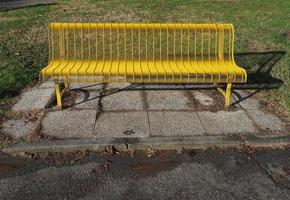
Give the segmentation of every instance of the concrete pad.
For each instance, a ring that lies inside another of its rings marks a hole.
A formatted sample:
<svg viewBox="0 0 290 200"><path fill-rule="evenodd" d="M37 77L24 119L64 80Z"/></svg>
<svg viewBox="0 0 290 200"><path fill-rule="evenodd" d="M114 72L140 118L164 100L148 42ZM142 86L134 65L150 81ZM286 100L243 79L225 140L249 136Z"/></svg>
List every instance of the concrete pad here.
<svg viewBox="0 0 290 200"><path fill-rule="evenodd" d="M106 89L123 89L131 85L131 83L110 83L106 85Z"/></svg>
<svg viewBox="0 0 290 200"><path fill-rule="evenodd" d="M141 95L141 91L119 91L121 92L114 93L107 96L103 97L101 101L103 110L143 110L143 106L144 104Z"/></svg>
<svg viewBox="0 0 290 200"><path fill-rule="evenodd" d="M43 126L42 133L46 135L55 137L60 138L88 138L93 136L94 122L95 124L96 115L96 111L92 110L63 110L61 111L51 112L47 114L47 115L44 119L42 125Z"/></svg>
<svg viewBox="0 0 290 200"><path fill-rule="evenodd" d="M267 129L273 131L283 131L284 129L284 123L277 117L269 113L266 113L262 111L258 110L247 110L246 112L251 116L253 121L257 124L259 128L263 129Z"/></svg>
<svg viewBox="0 0 290 200"><path fill-rule="evenodd" d="M256 131L254 124L248 117L244 111L242 110L237 110L239 111L232 112L226 111L210 112L208 111L198 112L198 114L205 128L207 133L211 135L226 134L240 134L255 133Z"/></svg>
<svg viewBox="0 0 290 200"><path fill-rule="evenodd" d="M232 102L239 101L240 101L239 103L241 107L247 110L250 109L259 109L260 107L260 106L259 102L255 99L254 98L253 96L245 99L242 98L248 97L251 94L245 91L239 90L235 90L243 100L242 100L239 98Z"/></svg>
<svg viewBox="0 0 290 200"><path fill-rule="evenodd" d="M158 90L160 89L162 90L166 89L179 90L177 89L182 90L186 89L185 88L184 84L146 84L142 85L144 89L151 89L156 90L154 89Z"/></svg>
<svg viewBox="0 0 290 200"><path fill-rule="evenodd" d="M214 100L209 96L201 92L197 91L193 91L192 93L195 99L201 104L205 106L210 106L214 104Z"/></svg>
<svg viewBox="0 0 290 200"><path fill-rule="evenodd" d="M110 137L116 138L117 137L129 138L133 137L149 137L150 133L148 121L148 117L146 112L120 112L116 113L110 112L101 113L97 120L95 126L95 134L97 138Z"/></svg>
<svg viewBox="0 0 290 200"><path fill-rule="evenodd" d="M146 91L149 111L150 110L192 110L194 109L192 104L190 100L186 95L186 91Z"/></svg>
<svg viewBox="0 0 290 200"><path fill-rule="evenodd" d="M26 136L32 132L36 126L35 122L33 122L23 119L11 119L13 120L9 120L3 123L3 132L15 138L22 138Z"/></svg>
<svg viewBox="0 0 290 200"><path fill-rule="evenodd" d="M55 92L54 88L48 88L44 89L38 89L30 90L21 95L21 99L13 106L13 110L16 111L24 111L38 109L44 109L46 106L48 104L55 93Z"/></svg>
<svg viewBox="0 0 290 200"><path fill-rule="evenodd" d="M44 89L51 88L55 88L55 83L51 81L46 81L44 82L43 82L35 86L34 89Z"/></svg>
<svg viewBox="0 0 290 200"><path fill-rule="evenodd" d="M70 89L77 89L92 90L102 90L104 88L104 84L99 83L93 84L95 83L70 83L69 85Z"/></svg>
<svg viewBox="0 0 290 200"><path fill-rule="evenodd" d="M77 98L74 106L73 106L74 108L89 109L98 109L99 105L100 92L94 91L82 91Z"/></svg>
<svg viewBox="0 0 290 200"><path fill-rule="evenodd" d="M169 111L163 112L158 111L158 112L151 111L150 113L149 111L149 119L151 132L152 136L187 136L202 135L205 133L205 129L204 129L198 116L197 113L193 112L173 112Z"/></svg>

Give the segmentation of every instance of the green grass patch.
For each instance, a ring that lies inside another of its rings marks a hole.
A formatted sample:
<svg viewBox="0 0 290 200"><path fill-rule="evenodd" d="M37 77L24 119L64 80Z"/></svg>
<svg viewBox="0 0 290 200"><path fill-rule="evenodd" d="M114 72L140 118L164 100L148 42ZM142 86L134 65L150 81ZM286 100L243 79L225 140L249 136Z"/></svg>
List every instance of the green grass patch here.
<svg viewBox="0 0 290 200"><path fill-rule="evenodd" d="M235 44L236 52L280 50L284 50L288 52L276 65L273 72L276 77L285 81L284 86L270 94L279 97L279 104L285 106L290 110L290 44L290 39L286 39L285 33L290 30L290 1L286 0L275 0L277 1L263 0L256 1L250 0L134 0L110 0L104 1L96 0L76 1L78 0L67 1L60 1L55 5L47 5L34 7L30 7L0 12L0 106L3 111L8 99L18 94L22 88L37 80L39 70L47 64L48 55L47 38L47 27L50 22L170 22L209 23L233 23L235 26L236 35Z"/></svg>

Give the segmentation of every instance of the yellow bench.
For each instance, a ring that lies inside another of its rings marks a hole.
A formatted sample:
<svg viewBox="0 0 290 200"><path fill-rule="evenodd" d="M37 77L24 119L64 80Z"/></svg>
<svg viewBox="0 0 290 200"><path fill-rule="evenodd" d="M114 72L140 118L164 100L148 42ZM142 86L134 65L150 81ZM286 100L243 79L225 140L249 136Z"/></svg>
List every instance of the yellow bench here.
<svg viewBox="0 0 290 200"><path fill-rule="evenodd" d="M246 71L242 68L237 66L234 61L234 29L232 24L181 24L125 23L52 23L49 27L49 64L41 72L42 79L50 79L56 82L56 87L57 105L61 107L61 98L62 94L59 84L64 83L66 88L69 88L69 83L74 82L84 82L107 83L116 82L139 83L199 83L226 84L226 90L218 88L225 97L226 102L226 106L230 106L230 99L232 83L244 83L247 79Z"/></svg>

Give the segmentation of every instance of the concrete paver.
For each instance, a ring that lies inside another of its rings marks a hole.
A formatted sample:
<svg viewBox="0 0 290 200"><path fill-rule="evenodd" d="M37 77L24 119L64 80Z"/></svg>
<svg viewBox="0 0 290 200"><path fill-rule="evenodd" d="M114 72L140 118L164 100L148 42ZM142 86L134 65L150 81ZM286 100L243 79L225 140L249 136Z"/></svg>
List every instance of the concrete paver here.
<svg viewBox="0 0 290 200"><path fill-rule="evenodd" d="M146 137L155 136L166 137L179 136L212 135L235 134L239 135L244 134L255 134L262 130L267 130L279 133L285 130L285 123L275 116L262 110L258 101L251 97L240 102L243 109L239 106L235 111L224 111L223 108L217 107L218 112L212 112L206 109L207 106L211 108L217 104L217 100L207 93L202 91L149 90L143 91L129 91L123 90L113 93L117 89L121 89L130 85L126 83L122 84L110 84L106 85L102 84L93 85L87 84L71 84L70 87L75 88L76 93L80 95L76 99L76 105L69 109L52 112L48 112L43 121L42 133L46 135L61 138L90 138L98 137L102 138L133 137ZM44 82L28 91L23 93L21 98L18 103L14 105L13 111L29 111L37 109L45 109L46 105L50 102L55 92L53 82ZM19 119L12 119L2 124L4 132L15 137L21 137L25 136L35 128L35 123L27 120ZM193 101L197 100L202 106L202 111L197 112ZM99 99L101 92L104 88L108 89L107 93L112 93ZM245 97L249 94L244 91L238 90L236 91L241 97ZM101 104L103 112L96 119ZM190 92L194 98L191 98Z"/></svg>
<svg viewBox="0 0 290 200"><path fill-rule="evenodd" d="M99 100L100 92L96 91L82 91L75 101L76 105L74 106L75 108L88 109L98 109L99 104Z"/></svg>
<svg viewBox="0 0 290 200"><path fill-rule="evenodd" d="M186 95L186 91L146 91L149 111L150 110L193 110L194 108L190 100Z"/></svg>
<svg viewBox="0 0 290 200"><path fill-rule="evenodd" d="M13 110L14 111L24 111L38 109L44 109L46 105L50 102L51 99L54 94L54 88L47 88L45 89L36 89L30 90L26 92L22 95L20 100L14 105Z"/></svg>
<svg viewBox="0 0 290 200"><path fill-rule="evenodd" d="M239 103L241 107L247 110L252 109L259 109L260 107L260 105L258 101L252 97L244 99L242 98L248 97L249 95L249 93L241 90L235 90L235 92L237 92L240 96L243 100L240 101ZM241 99L237 99L238 101Z"/></svg>
<svg viewBox="0 0 290 200"><path fill-rule="evenodd" d="M69 87L71 88L69 89L78 89L93 90L102 90L104 88L104 84L96 84L80 83L70 83Z"/></svg>
<svg viewBox="0 0 290 200"><path fill-rule="evenodd" d="M143 104L144 104L142 99L141 94L142 91L119 91L121 92L114 93L107 96L103 97L101 101L103 110L143 110Z"/></svg>
<svg viewBox="0 0 290 200"><path fill-rule="evenodd" d="M86 138L91 137L93 136L93 132L96 116L96 111L94 110L64 110L60 111L57 111L48 113L46 117L44 119L42 125L43 126L42 133L49 136L53 136L59 138Z"/></svg>
<svg viewBox="0 0 290 200"><path fill-rule="evenodd" d="M51 88L55 88L55 83L51 81L46 81L40 84L35 86L34 89L42 89Z"/></svg>
<svg viewBox="0 0 290 200"><path fill-rule="evenodd" d="M149 119L151 132L152 136L187 136L202 135L205 133L205 129L204 129L198 116L197 113L193 112L185 112L157 111L152 111L150 112L149 113Z"/></svg>
<svg viewBox="0 0 290 200"><path fill-rule="evenodd" d="M260 110L248 110L246 111L252 118L252 120L256 123L259 128L263 129L267 129L273 131L280 131L284 130L284 123L277 117L269 113L266 113Z"/></svg>
<svg viewBox="0 0 290 200"><path fill-rule="evenodd" d="M22 138L26 136L31 133L34 129L36 125L35 122L33 122L23 119L12 119L3 123L3 130L6 134L11 136L15 138Z"/></svg>
<svg viewBox="0 0 290 200"><path fill-rule="evenodd" d="M255 133L256 131L254 124L248 117L244 111L242 110L237 110L239 111L232 112L222 111L214 112L204 111L198 112L198 114L205 128L207 133L211 135L228 134L240 134Z"/></svg>
<svg viewBox="0 0 290 200"><path fill-rule="evenodd" d="M98 138L107 137L142 137L149 137L150 133L148 121L148 117L146 112L123 112L121 113L105 112L101 114L100 115L97 120L95 126L95 134Z"/></svg>
<svg viewBox="0 0 290 200"><path fill-rule="evenodd" d="M106 89L123 89L131 85L130 83L110 83L106 85Z"/></svg>

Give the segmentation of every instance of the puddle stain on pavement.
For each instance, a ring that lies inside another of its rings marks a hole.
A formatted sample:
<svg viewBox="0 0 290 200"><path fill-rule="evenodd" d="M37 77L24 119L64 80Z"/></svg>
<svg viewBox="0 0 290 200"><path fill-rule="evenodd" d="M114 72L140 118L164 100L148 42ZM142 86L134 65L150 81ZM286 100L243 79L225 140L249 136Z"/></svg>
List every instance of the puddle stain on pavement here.
<svg viewBox="0 0 290 200"><path fill-rule="evenodd" d="M0 174L1 174L17 170L20 166L19 165L4 163L0 163Z"/></svg>

